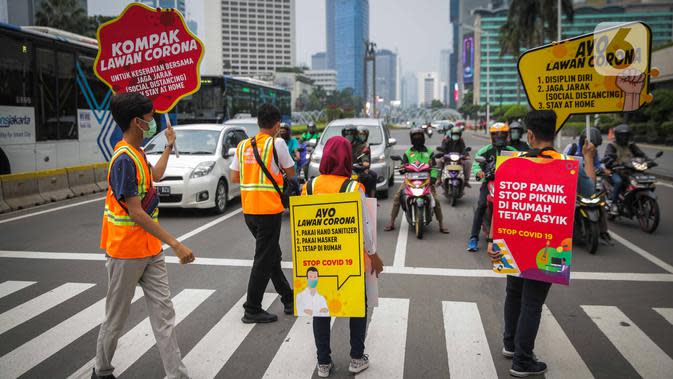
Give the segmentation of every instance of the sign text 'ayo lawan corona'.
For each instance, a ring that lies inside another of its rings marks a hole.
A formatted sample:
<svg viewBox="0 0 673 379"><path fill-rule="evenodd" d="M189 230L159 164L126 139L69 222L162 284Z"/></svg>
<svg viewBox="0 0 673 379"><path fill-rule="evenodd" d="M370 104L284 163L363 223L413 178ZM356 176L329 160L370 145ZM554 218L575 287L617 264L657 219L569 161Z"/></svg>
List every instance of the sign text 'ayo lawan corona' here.
<svg viewBox="0 0 673 379"><path fill-rule="evenodd" d="M138 3L133 3L126 7L120 16L104 24L98 29L97 36L99 49L94 68L96 76L110 87L114 93L134 92L143 94L152 100L156 111L162 113L170 111L181 98L197 91L200 87L199 65L203 56L204 48L202 43L188 28L181 14L175 9L154 9Z"/></svg>
<svg viewBox="0 0 673 379"><path fill-rule="evenodd" d="M650 68L651 31L647 25L639 22L616 25L599 24L594 33L576 37L529 50L521 55L518 62L518 71L531 107L537 110L553 110L557 116L556 131L560 129L565 121L573 114L581 114L635 111L651 100L652 96L649 92L649 75L657 76L658 71Z"/></svg>
<svg viewBox="0 0 673 379"><path fill-rule="evenodd" d="M537 158L519 158L508 156L499 156L496 161L497 167L494 185L493 238L493 249L500 252L501 258L493 262L493 270L498 273L521 276L525 278L554 283L569 284L572 255L572 243L576 189L579 170L578 161L572 160Z"/></svg>
<svg viewBox="0 0 673 379"><path fill-rule="evenodd" d="M365 313L365 298L362 205L359 193L340 193L309 196L291 197L290 206L294 277L295 301L295 316L363 317Z"/></svg>

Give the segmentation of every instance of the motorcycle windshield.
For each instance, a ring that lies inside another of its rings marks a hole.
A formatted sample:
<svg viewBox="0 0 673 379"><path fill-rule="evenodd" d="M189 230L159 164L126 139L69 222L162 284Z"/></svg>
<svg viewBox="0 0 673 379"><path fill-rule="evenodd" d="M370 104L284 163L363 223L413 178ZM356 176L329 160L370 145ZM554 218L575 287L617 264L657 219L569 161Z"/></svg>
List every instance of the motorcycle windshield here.
<svg viewBox="0 0 673 379"><path fill-rule="evenodd" d="M406 174L406 178L409 180L427 180L430 176L431 175L427 172L411 172L413 173L408 173Z"/></svg>

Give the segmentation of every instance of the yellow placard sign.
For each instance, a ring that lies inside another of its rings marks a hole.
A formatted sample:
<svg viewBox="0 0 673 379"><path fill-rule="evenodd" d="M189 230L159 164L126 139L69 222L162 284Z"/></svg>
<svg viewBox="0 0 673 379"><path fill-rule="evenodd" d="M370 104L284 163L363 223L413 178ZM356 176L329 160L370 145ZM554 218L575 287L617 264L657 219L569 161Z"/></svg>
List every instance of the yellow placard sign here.
<svg viewBox="0 0 673 379"><path fill-rule="evenodd" d="M557 116L556 131L560 129L571 114L578 114L634 111L653 99L649 91L651 30L646 24L638 22L615 25L599 24L596 32L550 44L527 51L520 56L518 63L518 71L531 107L537 110L553 110Z"/></svg>
<svg viewBox="0 0 673 379"><path fill-rule="evenodd" d="M293 267L295 306L295 316L363 317L365 313L365 299L362 206L359 192L294 197L290 198L290 210L293 256Z"/></svg>

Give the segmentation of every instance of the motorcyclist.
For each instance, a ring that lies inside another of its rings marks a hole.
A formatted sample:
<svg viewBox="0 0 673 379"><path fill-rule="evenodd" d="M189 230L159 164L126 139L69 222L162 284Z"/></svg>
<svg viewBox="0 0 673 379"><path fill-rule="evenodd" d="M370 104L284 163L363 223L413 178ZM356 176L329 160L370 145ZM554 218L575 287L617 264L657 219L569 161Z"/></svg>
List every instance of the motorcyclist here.
<svg viewBox="0 0 673 379"><path fill-rule="evenodd" d="M601 163L597 149L602 143L602 136L600 131L598 128L592 127L590 130L590 143L596 147L596 150L594 156L594 168L596 173L602 172L607 175L609 170L605 169ZM563 154L570 156L583 157L582 149L586 142L586 134L584 131L579 137L579 142L569 144L564 150ZM599 225L600 225L600 237L605 244L612 245L613 242L608 230L606 211L601 210L600 214L601 216Z"/></svg>
<svg viewBox="0 0 673 379"><path fill-rule="evenodd" d="M467 247L467 251L473 252L478 250L479 232L483 221L483 217L487 207L487 197L489 193L487 181L483 180L485 175L481 169L480 165L474 165L472 170L477 180L482 181L477 206L474 213L473 222L470 236ZM491 138L491 144L483 147L476 153L475 157L483 156L488 161L492 161L504 151L517 151L512 147L507 145L509 134L509 129L508 125L502 122L497 122L488 128Z"/></svg>
<svg viewBox="0 0 673 379"><path fill-rule="evenodd" d="M603 159L606 168L611 170L614 166L626 164L630 162L632 158L637 157L648 159L647 155L632 141L632 131L628 124L621 124L613 129L615 139L606 146L605 155ZM618 215L618 208L617 204L619 200L619 196L624 188L624 178L617 172L612 172L611 179L613 186L613 191L610 201L610 214Z"/></svg>
<svg viewBox="0 0 673 379"><path fill-rule="evenodd" d="M509 132L510 136L509 141L509 146L513 147L518 151L526 151L530 150L530 146L522 140L523 135L525 131L523 125L517 121L513 121L509 126Z"/></svg>
<svg viewBox="0 0 673 379"><path fill-rule="evenodd" d="M435 204L434 211L439 224L439 228L442 233L449 234L448 229L444 227L440 201L436 201L437 197L435 187L435 183L439 174L433 151L425 146L425 132L419 128L414 128L410 130L410 136L412 147L407 150L402 158L402 165L419 161L427 164L431 166L431 182L430 187L432 196L435 198ZM393 205L391 213L391 219L388 225L385 226L384 231L393 231L396 218L399 212L401 194L405 187L405 183L402 183L394 195Z"/></svg>
<svg viewBox="0 0 673 379"><path fill-rule="evenodd" d="M315 139L316 141L320 138L321 134L317 131L317 128L315 123L311 121L311 122L308 123L307 127L307 131L303 133L300 137L300 138L302 142L306 142L312 139Z"/></svg>
<svg viewBox="0 0 673 379"><path fill-rule="evenodd" d="M462 137L463 127L461 127L450 124L447 135L442 141L438 150L443 153L446 154L454 152L464 156L463 163L463 171L466 179L470 178L469 177L472 170L472 162L469 158L468 154L467 147ZM471 187L468 179L465 183L466 187Z"/></svg>
<svg viewBox="0 0 673 379"><path fill-rule="evenodd" d="M358 181L364 185L367 196L372 197L376 196L377 175L369 169L371 162L371 151L367 142L369 134L368 128L362 127L348 126L342 130L342 136L349 140L352 145L353 160L352 158L353 165L357 165L362 166L362 169L353 171L358 175Z"/></svg>
<svg viewBox="0 0 673 379"><path fill-rule="evenodd" d="M295 162L295 176L291 178L287 178L294 183L292 187L298 191L299 189L299 179L298 175L299 171L299 164L301 157L299 149L300 147L298 142L296 138L292 137L291 131L291 127L286 123L281 123L280 131L279 135L286 143L288 147L290 154Z"/></svg>

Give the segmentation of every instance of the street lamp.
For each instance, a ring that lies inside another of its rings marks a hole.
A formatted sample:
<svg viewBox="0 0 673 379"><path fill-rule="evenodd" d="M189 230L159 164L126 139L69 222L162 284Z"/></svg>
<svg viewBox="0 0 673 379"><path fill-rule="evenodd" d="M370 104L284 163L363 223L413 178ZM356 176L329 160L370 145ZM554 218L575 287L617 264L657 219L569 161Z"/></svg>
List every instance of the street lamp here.
<svg viewBox="0 0 673 379"><path fill-rule="evenodd" d="M487 85L486 108L486 128L488 129L490 122L490 55L487 51L486 58L486 62L487 80L486 87ZM492 33L488 31L484 31L483 29L464 24L461 24L462 27L466 29L485 34L488 42L490 45L490 37Z"/></svg>
<svg viewBox="0 0 673 379"><path fill-rule="evenodd" d="M365 46L364 67L364 91L365 107L368 100L367 89L368 85L367 72L368 72L367 67L368 62L372 60L372 79L372 117L376 117L376 55L375 51L376 47L376 43L365 40L364 42Z"/></svg>

